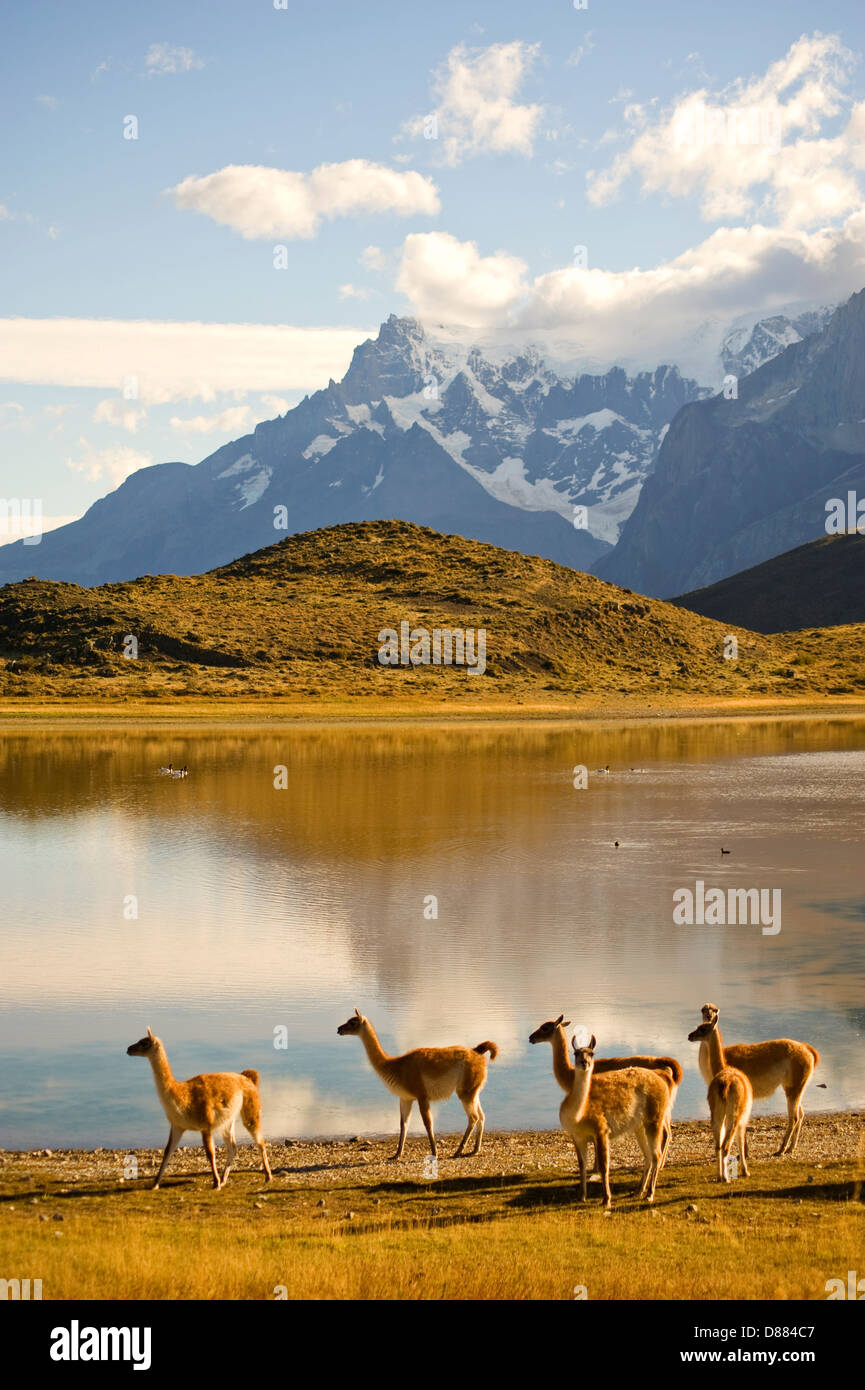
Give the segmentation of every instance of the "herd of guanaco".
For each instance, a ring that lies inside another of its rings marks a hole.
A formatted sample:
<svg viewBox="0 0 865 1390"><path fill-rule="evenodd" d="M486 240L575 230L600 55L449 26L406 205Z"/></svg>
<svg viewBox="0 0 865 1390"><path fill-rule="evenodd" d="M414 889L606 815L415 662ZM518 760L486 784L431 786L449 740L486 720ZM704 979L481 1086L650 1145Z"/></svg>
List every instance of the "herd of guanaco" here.
<svg viewBox="0 0 865 1390"><path fill-rule="evenodd" d="M609 1167L611 1141L629 1133L637 1140L644 1158L642 1181L634 1194L652 1203L671 1140L671 1112L684 1069L675 1058L664 1056L595 1057L596 1038L584 1045L572 1037L573 1063L569 1054L567 1031L571 1024L562 1015L541 1025L529 1036L529 1043L548 1042L552 1045L554 1077L565 1094L559 1112L561 1126L574 1145L579 1165L582 1201L587 1199L587 1145L592 1141L606 1209L611 1206ZM736 1144L744 1176L749 1176L746 1131L754 1098L770 1097L780 1086L787 1099L787 1129L776 1156L795 1152L804 1119L802 1096L820 1057L811 1045L785 1039L724 1047L716 1004L704 1004L701 1023L687 1038L700 1044L698 1065L706 1083L719 1181L731 1181L727 1159ZM272 1176L262 1132L258 1071L202 1074L182 1083L173 1077L164 1046L148 1027L146 1036L126 1049L130 1056L146 1056L151 1064L158 1094L171 1128L154 1187L158 1188L171 1156L186 1131L201 1132L217 1190L225 1186L236 1153L235 1124L239 1117L259 1149L268 1182ZM498 1046L488 1039L471 1048L459 1046L419 1048L394 1057L384 1050L370 1021L358 1011L337 1029L339 1036L359 1036L374 1071L399 1100L400 1128L394 1160L402 1159L410 1110L417 1102L433 1158L438 1154L430 1105L457 1093L468 1123L453 1157L461 1157L474 1131L473 1156L481 1151L485 1117L478 1098L487 1078L488 1061L497 1057ZM222 1133L227 1151L221 1178L216 1163L214 1139Z"/></svg>

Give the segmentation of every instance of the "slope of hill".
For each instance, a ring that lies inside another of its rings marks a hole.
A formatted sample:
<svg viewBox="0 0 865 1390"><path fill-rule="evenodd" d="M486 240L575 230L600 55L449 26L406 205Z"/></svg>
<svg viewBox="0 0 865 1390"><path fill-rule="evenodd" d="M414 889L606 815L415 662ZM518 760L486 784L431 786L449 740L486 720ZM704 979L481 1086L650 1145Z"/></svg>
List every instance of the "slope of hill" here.
<svg viewBox="0 0 865 1390"><path fill-rule="evenodd" d="M549 562L397 521L345 525L300 535L195 578L162 575L93 589L30 579L0 590L0 696L36 699L156 699L183 696L317 697L323 702L360 696L472 700L485 705L531 697L570 705L584 696L716 696L736 699L755 694L854 693L865 688L858 652L863 629L839 629L830 652L819 632L803 644L737 630L738 660L723 657L729 628L670 604L649 600ZM414 628L486 630L486 671L472 674L463 666L383 666L377 658L382 629L399 630L402 621ZM137 658L123 656L131 637L137 644Z"/></svg>
<svg viewBox="0 0 865 1390"><path fill-rule="evenodd" d="M657 595L681 594L705 586L825 534L826 502L853 492L865 497L865 289L836 310L822 331L795 343L738 383L738 399L719 397L686 405L675 417L659 451L657 461L614 551L592 567L601 577Z"/></svg>
<svg viewBox="0 0 865 1390"><path fill-rule="evenodd" d="M766 634L810 627L824 627L865 622L865 536L849 534L823 537L707 587L681 595L670 601L675 605L723 622L732 623Z"/></svg>

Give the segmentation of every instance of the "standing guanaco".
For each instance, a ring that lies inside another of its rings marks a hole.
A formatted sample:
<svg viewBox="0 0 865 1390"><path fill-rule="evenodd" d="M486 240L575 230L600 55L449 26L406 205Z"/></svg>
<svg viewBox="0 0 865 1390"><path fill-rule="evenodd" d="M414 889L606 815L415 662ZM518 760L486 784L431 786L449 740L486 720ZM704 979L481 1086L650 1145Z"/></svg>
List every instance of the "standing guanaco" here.
<svg viewBox="0 0 865 1390"><path fill-rule="evenodd" d="M736 1044L724 1047L727 1064L744 1073L751 1084L754 1099L770 1097L779 1086L784 1090L787 1104L787 1129L775 1156L795 1152L804 1120L804 1112L801 1102L805 1088L820 1060L819 1051L809 1044L784 1038L752 1044ZM700 1045L698 1060L701 1073L706 1083L712 1079L707 1041ZM702 1009L703 1021L717 1024L719 1013L717 1006L708 1002Z"/></svg>
<svg viewBox="0 0 865 1390"><path fill-rule="evenodd" d="M636 1194L653 1202L661 1162L664 1125L668 1123L673 1081L670 1069L624 1068L593 1076L596 1040L593 1034L588 1047L578 1047L574 1038L573 1081L559 1111L560 1123L572 1142L578 1157L582 1201L587 1197L587 1159L588 1141L593 1140L603 1185L605 1208L612 1206L609 1176L609 1146L612 1139L629 1133L635 1136L644 1155L644 1173ZM553 1040L556 1035L539 1037L542 1029L531 1035L531 1041Z"/></svg>
<svg viewBox="0 0 865 1390"><path fill-rule="evenodd" d="M260 1126L259 1073L251 1068L241 1073L218 1073L198 1075L182 1083L173 1077L163 1043L148 1028L147 1035L126 1049L129 1056L145 1056L151 1063L158 1095L170 1125L169 1139L152 1189L157 1190L169 1160L186 1130L201 1131L203 1145L208 1156L216 1190L225 1186L236 1154L235 1123L239 1116L259 1149L267 1181L273 1179ZM226 1157L221 1182L217 1168L213 1137L224 1130Z"/></svg>
<svg viewBox="0 0 865 1390"><path fill-rule="evenodd" d="M398 1056L391 1056L384 1051L370 1022L356 1009L355 1014L336 1029L340 1036L356 1035L360 1037L371 1065L387 1087L399 1097L400 1127L398 1146L392 1158L395 1162L402 1157L410 1112L416 1100L428 1136L432 1157L438 1156L430 1106L432 1102L447 1099L456 1091L468 1119L467 1127L453 1156L460 1157L474 1128L476 1133L472 1156L480 1152L484 1128L484 1114L478 1097L487 1077L486 1052L493 1061L498 1054L497 1044L490 1041L481 1042L473 1049L460 1046L419 1048Z"/></svg>
<svg viewBox="0 0 865 1390"><path fill-rule="evenodd" d="M704 1022L688 1035L689 1042L697 1041L707 1049L708 1064L712 1071L707 1097L715 1143L719 1181L730 1182L726 1161L733 1144L737 1141L744 1177L750 1176L747 1160L746 1132L753 1101L752 1084L743 1071L729 1065L722 1042L716 1010L714 1020Z"/></svg>
<svg viewBox="0 0 865 1390"><path fill-rule="evenodd" d="M670 1113L665 1121L662 1149L661 1167L663 1168L671 1139L671 1112L683 1074L682 1066L675 1058L663 1056L634 1055L629 1056L606 1058L595 1058L593 1075L597 1076L606 1072L631 1067L640 1067L650 1070L669 1071L672 1077L670 1101ZM553 1068L556 1079L564 1091L569 1092L574 1081L574 1068L570 1061L566 1031L571 1024L560 1015L557 1019L544 1022L530 1037L531 1044L546 1041L551 1043L553 1050Z"/></svg>

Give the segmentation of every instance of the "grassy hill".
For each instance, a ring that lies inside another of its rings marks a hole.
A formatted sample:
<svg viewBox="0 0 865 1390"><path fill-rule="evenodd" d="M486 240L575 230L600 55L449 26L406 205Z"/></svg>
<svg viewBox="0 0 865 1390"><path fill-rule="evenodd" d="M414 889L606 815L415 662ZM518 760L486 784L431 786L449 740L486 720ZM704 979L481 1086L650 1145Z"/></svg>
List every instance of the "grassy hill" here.
<svg viewBox="0 0 865 1390"><path fill-rule="evenodd" d="M0 696L6 704L31 703L227 699L348 702L370 697L387 702L451 701L487 705L534 700L567 706L589 698L815 696L865 693L865 673L861 665L862 626L770 637L694 614L688 608L648 599L548 561L395 521L343 525L292 537L199 577L155 576L89 589L66 583L27 580L0 588ZM384 667L377 660L379 630L398 627L405 620L413 627L484 628L488 663L483 676L455 666ZM724 639L732 632L739 642L738 660L724 660ZM137 660L122 655L127 634L138 640Z"/></svg>
<svg viewBox="0 0 865 1390"><path fill-rule="evenodd" d="M768 634L810 627L865 623L865 535L847 534L836 536L825 536L704 588L678 596L670 602L699 614L722 621L741 624L755 631Z"/></svg>

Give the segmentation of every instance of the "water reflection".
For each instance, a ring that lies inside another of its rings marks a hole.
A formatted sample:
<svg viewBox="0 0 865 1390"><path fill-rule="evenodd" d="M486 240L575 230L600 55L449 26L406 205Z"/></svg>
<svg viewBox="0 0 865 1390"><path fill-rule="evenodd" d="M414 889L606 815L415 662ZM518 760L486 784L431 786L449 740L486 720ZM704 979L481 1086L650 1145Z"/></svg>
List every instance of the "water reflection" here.
<svg viewBox="0 0 865 1390"><path fill-rule="evenodd" d="M355 1042L335 1037L335 1027L357 1003L394 1050L427 1042L497 1040L502 1050L484 1093L488 1126L554 1126L559 1099L546 1056L526 1044L528 1031L559 1011L596 1032L603 1051L658 1050L678 1055L687 1069L677 1113L702 1115L705 1099L688 1033L705 998L721 1004L728 1040L793 1035L820 1048L827 1090L810 1090L806 1106L836 1108L865 1101L862 1049L863 948L861 930L865 722L840 719L571 726L200 728L9 732L0 741L0 874L4 892L0 949L0 1144L156 1144L163 1128L148 1069L129 1063L123 1049L150 1024L164 1038L176 1073L256 1065L263 1075L266 1128L271 1135L392 1129L394 1108ZM778 937L764 937L758 927L674 927L671 894L702 879L708 886L781 888L784 924ZM190 766L189 780L170 781L155 771L170 761ZM451 1101L438 1126L457 1128L461 1110ZM588 790L573 788L577 765L590 769ZM288 1028L288 1049L274 1049L274 1028ZM591 774L609 762L609 778Z"/></svg>

